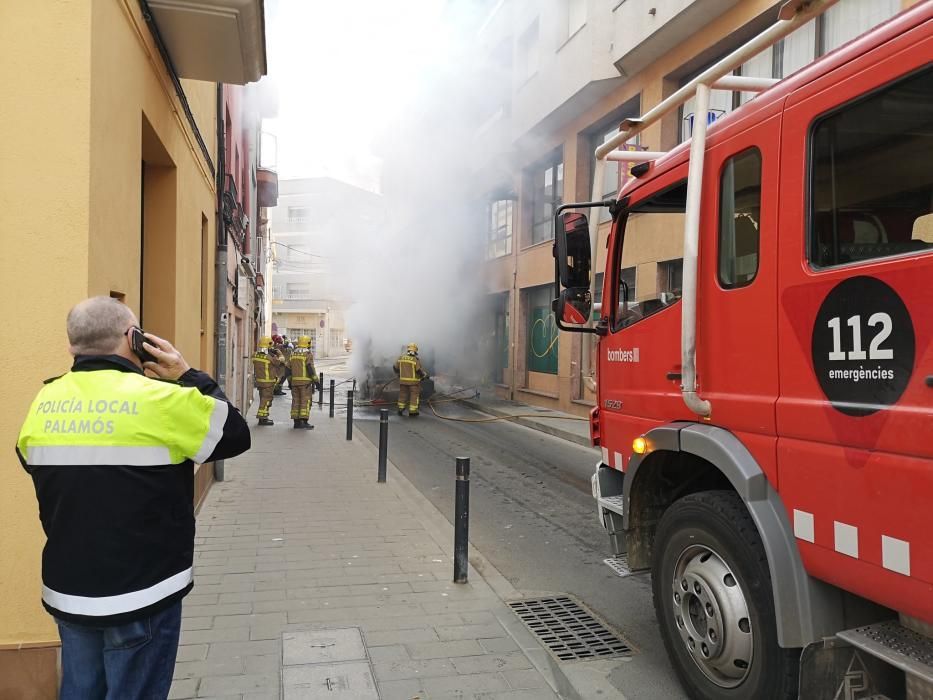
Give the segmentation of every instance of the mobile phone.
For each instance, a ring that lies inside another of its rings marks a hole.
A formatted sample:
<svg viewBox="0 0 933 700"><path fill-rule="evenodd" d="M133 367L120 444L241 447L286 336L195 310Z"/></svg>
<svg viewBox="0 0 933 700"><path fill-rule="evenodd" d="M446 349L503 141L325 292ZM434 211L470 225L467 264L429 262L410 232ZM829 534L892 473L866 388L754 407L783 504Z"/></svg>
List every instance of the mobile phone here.
<svg viewBox="0 0 933 700"><path fill-rule="evenodd" d="M157 363L157 359L154 356L144 349L143 343L148 341L145 336L143 330L137 327L132 327L131 344L131 349L140 359L143 363L148 362L153 362Z"/></svg>

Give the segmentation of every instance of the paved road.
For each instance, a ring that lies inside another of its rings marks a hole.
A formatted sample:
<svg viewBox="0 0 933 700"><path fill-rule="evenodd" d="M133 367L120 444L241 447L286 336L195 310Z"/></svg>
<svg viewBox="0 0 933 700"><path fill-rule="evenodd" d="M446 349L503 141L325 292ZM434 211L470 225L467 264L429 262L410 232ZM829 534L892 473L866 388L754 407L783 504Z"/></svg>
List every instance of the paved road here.
<svg viewBox="0 0 933 700"><path fill-rule="evenodd" d="M617 576L602 561L608 554L608 539L597 520L588 480L599 453L524 427L503 422L476 424L440 420L428 412L417 419L399 418L391 412L389 457L409 479L451 522L453 518L454 460L459 455L472 457L470 540L515 587L524 593L568 593L579 599L618 630L638 651L630 660L620 661L612 673L610 681L630 699L670 699L684 697L669 665L655 623L648 575L642 574L623 579ZM356 429L378 443L378 417L373 409L357 409ZM459 418L480 418L484 415L451 402L436 407L439 413Z"/></svg>

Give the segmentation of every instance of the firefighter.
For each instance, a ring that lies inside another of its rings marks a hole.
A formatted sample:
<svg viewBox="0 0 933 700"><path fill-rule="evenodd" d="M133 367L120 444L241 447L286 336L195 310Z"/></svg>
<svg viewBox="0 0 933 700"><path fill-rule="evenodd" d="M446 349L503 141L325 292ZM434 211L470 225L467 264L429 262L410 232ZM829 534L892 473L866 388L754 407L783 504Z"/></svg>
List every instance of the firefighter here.
<svg viewBox="0 0 933 700"><path fill-rule="evenodd" d="M428 374L424 371L418 356L418 347L414 342L407 345L407 351L393 365L394 372L399 375L399 394L397 406L399 415L403 415L407 405L410 417L415 417L419 415L419 403L421 388L420 382L428 378Z"/></svg>
<svg viewBox="0 0 933 700"><path fill-rule="evenodd" d="M285 395L285 391L283 390L283 386L290 373L289 364L290 350L286 341L282 336L276 335L272 336L273 345L278 352L284 357L284 363L277 368L276 372L277 378L277 382L274 388L274 395ZM289 382L289 388L291 388L290 380Z"/></svg>
<svg viewBox="0 0 933 700"><path fill-rule="evenodd" d="M259 347L253 356L254 380L260 396L260 404L257 411L258 425L262 426L275 424L269 416L269 410L273 400L275 387L278 380L277 371L284 363L284 358L280 352L273 347L272 337L264 336L259 340Z"/></svg>
<svg viewBox="0 0 933 700"><path fill-rule="evenodd" d="M291 416L294 422L293 428L310 430L315 427L309 424L309 414L312 394L319 382L314 366L311 348L311 340L309 336L303 335L298 338L297 347L291 352L289 363L291 374L292 405Z"/></svg>

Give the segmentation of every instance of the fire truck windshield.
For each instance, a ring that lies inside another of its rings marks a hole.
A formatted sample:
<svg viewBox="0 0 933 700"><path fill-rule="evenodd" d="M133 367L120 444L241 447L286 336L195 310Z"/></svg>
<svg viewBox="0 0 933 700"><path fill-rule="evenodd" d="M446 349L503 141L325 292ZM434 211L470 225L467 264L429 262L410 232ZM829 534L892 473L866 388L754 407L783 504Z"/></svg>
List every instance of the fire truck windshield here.
<svg viewBox="0 0 933 700"><path fill-rule="evenodd" d="M630 207L620 220L612 256L615 278L612 325L615 331L626 327L671 305L681 298L682 276L684 216L686 200L686 181L681 181Z"/></svg>

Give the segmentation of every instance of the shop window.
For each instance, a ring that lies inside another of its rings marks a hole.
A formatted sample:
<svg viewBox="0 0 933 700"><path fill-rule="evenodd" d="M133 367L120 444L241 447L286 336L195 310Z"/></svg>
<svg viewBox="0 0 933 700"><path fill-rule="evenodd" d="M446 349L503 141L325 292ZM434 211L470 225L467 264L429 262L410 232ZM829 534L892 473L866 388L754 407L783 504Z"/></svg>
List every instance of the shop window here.
<svg viewBox="0 0 933 700"><path fill-rule="evenodd" d="M558 368L558 343L559 335L551 305L554 294L553 285L546 285L528 291L527 363L529 371L553 374L557 374Z"/></svg>

